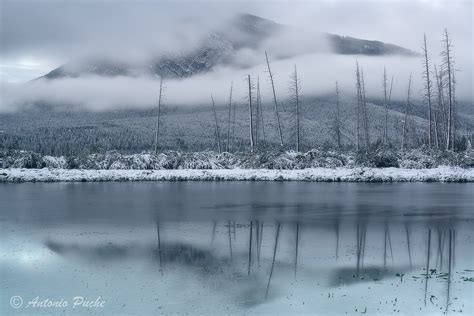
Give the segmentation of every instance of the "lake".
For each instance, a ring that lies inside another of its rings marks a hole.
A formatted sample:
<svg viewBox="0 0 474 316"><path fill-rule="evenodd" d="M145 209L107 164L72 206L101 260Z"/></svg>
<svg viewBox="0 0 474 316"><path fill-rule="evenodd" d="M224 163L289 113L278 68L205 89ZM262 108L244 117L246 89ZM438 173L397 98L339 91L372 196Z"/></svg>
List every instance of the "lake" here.
<svg viewBox="0 0 474 316"><path fill-rule="evenodd" d="M112 315L184 314L247 314L251 315L300 314L342 315L349 314L474 314L474 272L473 240L474 200L474 184L456 183L395 183L391 184L284 182L109 182L105 183L0 183L1 266L0 273L1 315L43 314Z"/></svg>

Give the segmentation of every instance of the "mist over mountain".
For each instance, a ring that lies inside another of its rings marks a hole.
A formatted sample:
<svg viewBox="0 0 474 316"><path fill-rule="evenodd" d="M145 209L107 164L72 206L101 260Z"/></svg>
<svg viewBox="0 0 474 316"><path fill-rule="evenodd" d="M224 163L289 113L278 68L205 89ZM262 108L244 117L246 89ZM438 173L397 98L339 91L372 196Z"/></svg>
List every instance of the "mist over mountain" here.
<svg viewBox="0 0 474 316"><path fill-rule="evenodd" d="M250 14L240 14L224 23L221 28L210 33L199 40L197 45L191 49L151 57L147 60L136 63L121 59L117 56L90 56L69 62L53 70L42 77L47 79L68 78L75 78L83 75L116 76L129 76L134 77L143 75L160 76L167 78L186 78L213 70L217 66L225 66L243 68L255 66L256 61L241 53L269 49L269 53L275 58L280 59L291 58L299 55L320 52L330 52L345 55L385 56L390 55L413 56L417 54L400 46L379 41L367 40L327 33L312 32L294 27L287 26Z"/></svg>

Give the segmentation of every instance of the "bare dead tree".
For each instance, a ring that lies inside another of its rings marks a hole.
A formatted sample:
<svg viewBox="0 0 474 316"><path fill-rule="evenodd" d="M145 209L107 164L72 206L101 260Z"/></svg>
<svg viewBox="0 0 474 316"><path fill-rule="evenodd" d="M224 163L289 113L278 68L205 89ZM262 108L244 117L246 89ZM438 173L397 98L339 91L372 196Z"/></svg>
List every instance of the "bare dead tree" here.
<svg viewBox="0 0 474 316"><path fill-rule="evenodd" d="M226 151L229 152L230 150L230 144L231 126L231 115L232 101L233 83L231 82L229 98L228 115L227 134L227 147Z"/></svg>
<svg viewBox="0 0 474 316"><path fill-rule="evenodd" d="M386 68L384 66L383 77L383 82L384 100L385 116L385 120L383 136L383 142L385 148L387 146L387 142L388 122L388 109L387 82Z"/></svg>
<svg viewBox="0 0 474 316"><path fill-rule="evenodd" d="M257 84L257 103L258 115L257 119L258 125L259 126L261 127L263 142L265 143L266 140L264 122L263 113L261 97L259 81L259 79L258 77ZM258 127L257 130L256 137L258 134Z"/></svg>
<svg viewBox="0 0 474 316"><path fill-rule="evenodd" d="M441 54L443 63L443 68L447 75L447 79L446 86L448 90L448 111L447 126L448 124L447 133L446 147L449 151L454 149L453 116L453 82L452 78L454 69L453 65L452 52L452 46L447 29L445 29L444 33L444 37L443 41L444 49Z"/></svg>
<svg viewBox="0 0 474 316"><path fill-rule="evenodd" d="M361 87L360 72L358 63L356 60L356 80L357 100L357 114L356 121L357 119L356 142L356 146L358 152L360 149L360 126L361 98Z"/></svg>
<svg viewBox="0 0 474 316"><path fill-rule="evenodd" d="M432 146L432 136L433 132L432 125L432 105L431 101L432 93L432 87L430 77L430 61L428 53L427 45L426 34L424 34L424 44L422 48L424 56L422 77L424 81L424 96L425 100L428 104L428 145L431 150Z"/></svg>
<svg viewBox="0 0 474 316"><path fill-rule="evenodd" d="M255 105L255 129L254 133L255 137L255 146L258 150L259 139L260 111L259 107L260 103L259 97L260 99L259 86L259 76L257 76L256 96Z"/></svg>
<svg viewBox="0 0 474 316"><path fill-rule="evenodd" d="M362 102L363 108L362 106L363 112L363 125L364 129L365 143L366 151L367 153L370 148L369 127L368 116L368 109L366 101L365 81L364 76L363 70L361 69L362 98Z"/></svg>
<svg viewBox="0 0 474 316"><path fill-rule="evenodd" d="M438 110L441 122L442 131L440 131L441 139L440 143L446 145L448 137L447 135L448 131L448 115L446 106L446 102L444 92L443 71L442 66L439 72L435 64L435 69L437 84Z"/></svg>
<svg viewBox="0 0 474 316"><path fill-rule="evenodd" d="M216 111L215 104L212 94L211 93L211 98L213 111L215 123L215 135L217 143L218 148L218 152L221 153L221 149L220 136L219 128Z"/></svg>
<svg viewBox="0 0 474 316"><path fill-rule="evenodd" d="M441 76L442 71L438 72L436 64L434 66L434 70L436 82L436 88L437 94L436 92L437 102L437 108L434 112L435 116L435 136L436 148L439 149L442 142L442 138L441 135L443 135L441 129L442 126L444 130L445 117L444 112L444 102L443 89L442 85ZM440 119L442 124L439 123Z"/></svg>
<svg viewBox="0 0 474 316"><path fill-rule="evenodd" d="M394 77L392 74L390 87L388 100L387 105L387 112L388 112L388 108L390 107L391 101L392 92L393 88ZM388 142L388 126L387 128L387 144ZM387 126L388 124L388 115L387 116ZM387 113L385 113L387 114L389 113Z"/></svg>
<svg viewBox="0 0 474 316"><path fill-rule="evenodd" d="M365 149L367 153L370 146L369 132L368 117L368 112L366 100L365 85L363 71L359 66L358 62L356 60L356 78L357 100L357 150L360 150L361 128L363 129L362 133L365 144Z"/></svg>
<svg viewBox="0 0 474 316"><path fill-rule="evenodd" d="M234 151L235 145L235 134L236 116L236 102L234 102L233 105L233 110L232 127L232 148Z"/></svg>
<svg viewBox="0 0 474 316"><path fill-rule="evenodd" d="M280 141L280 146L283 147L283 141L282 132L279 114L278 110L277 99L275 90L273 74L272 74L269 61L267 52L265 50L266 61L270 80L272 88L273 97L275 110L275 113Z"/></svg>
<svg viewBox="0 0 474 316"><path fill-rule="evenodd" d="M341 146L341 142L340 123L340 115L339 96L339 92L338 83L336 80L336 129L337 145L340 150Z"/></svg>
<svg viewBox="0 0 474 316"><path fill-rule="evenodd" d="M252 98L252 84L250 75L249 74L247 78L248 80L248 99L249 121L250 129L249 127L250 135L250 143L251 151L253 154L254 150L254 140L253 125L254 127L253 118Z"/></svg>
<svg viewBox="0 0 474 316"><path fill-rule="evenodd" d="M438 126L438 114L436 110L433 110L434 129L434 145L436 149L439 149L439 143Z"/></svg>
<svg viewBox="0 0 474 316"><path fill-rule="evenodd" d="M300 95L300 89L301 91L300 83L300 79L298 78L296 65L295 64L293 74L291 75L290 88L290 98L294 104L295 106L295 119L296 141L295 148L298 153L300 150Z"/></svg>
<svg viewBox="0 0 474 316"><path fill-rule="evenodd" d="M401 148L403 149L405 146L406 142L406 138L407 124L409 115L410 101L411 87L412 73L410 73L409 81L408 85L407 94L406 106L405 111L405 115L403 127L402 137Z"/></svg>
<svg viewBox="0 0 474 316"><path fill-rule="evenodd" d="M456 91L456 84L455 73L455 69L453 69L452 78L452 99L453 97L452 106L453 106L452 113L452 146L451 150L455 150L456 141L457 119L457 112Z"/></svg>
<svg viewBox="0 0 474 316"><path fill-rule="evenodd" d="M158 150L158 145L159 129L160 125L161 107L162 103L163 87L163 77L160 77L160 84L159 95L158 104L157 119L156 123L154 149L155 154L157 154Z"/></svg>

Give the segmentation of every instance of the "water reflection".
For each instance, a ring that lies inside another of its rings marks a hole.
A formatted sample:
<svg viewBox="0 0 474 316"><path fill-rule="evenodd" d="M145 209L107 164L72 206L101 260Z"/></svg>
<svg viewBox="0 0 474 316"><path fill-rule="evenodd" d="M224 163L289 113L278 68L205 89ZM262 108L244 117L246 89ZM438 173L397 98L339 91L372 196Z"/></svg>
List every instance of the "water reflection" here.
<svg viewBox="0 0 474 316"><path fill-rule="evenodd" d="M211 199L192 198L181 186L163 190L167 192L179 192L181 196L173 199L160 194L163 200L152 202L139 202L114 210L104 206L100 196L104 192L81 186L67 198L80 200L85 195L90 199L84 211L74 208L61 211L42 200L60 196L60 191L49 191L29 208L21 200L11 200L8 210L3 208L0 219L3 253L0 258L2 274L2 315L15 312L8 308L8 298L19 293L57 297L82 292L100 294L109 302L106 310L87 312L91 314L172 314L176 313L261 314L305 314L312 313L329 315L352 314L429 314L474 313L472 294L474 290L472 211L472 194L457 187L442 187L456 190L457 197L446 210L432 204L433 195L441 194L437 185L424 187L426 206L419 200L397 204L372 194L364 187L344 186L345 195L339 195L341 187L334 185L331 198L327 187L313 186L313 192L293 191L296 196L287 196L281 186L251 195L247 191L236 201L225 202L231 194L246 186L232 185L212 189L216 196L222 190L222 196ZM118 194L109 191L102 197L118 207L113 198L122 199L123 188L119 186ZM392 186L392 193L397 196L406 190L406 186ZM195 194L210 187L190 188ZM368 186L382 191L382 197L387 197L386 190ZM179 204L181 209L167 208Z"/></svg>
<svg viewBox="0 0 474 316"><path fill-rule="evenodd" d="M351 231L351 221L338 220L335 225L308 225L298 222L265 223L257 220L246 223L231 221L214 221L208 224L202 223L196 229L204 234L208 230L211 243L198 245L194 242L181 242L179 236L183 233L175 222L156 223L156 245L149 243L124 244L109 242L105 244L81 244L80 239L75 242L66 242L49 238L43 244L56 255L82 261L89 264L100 264L104 262L128 260L132 257L141 260L155 260L157 269L156 273L160 275L176 273L175 266L180 266L210 278L217 276L227 280L248 294L243 296L242 292L235 292L236 297L246 297L246 306L256 306L270 299L274 301L285 295L285 283L280 280L296 280L299 272L304 280L322 283L330 291L336 288L349 287L355 284L383 284L388 282L413 292L413 282L423 281L423 291L419 295L423 297L421 307L430 309L440 306L442 298L438 293L439 283L445 283L443 312L448 313L452 304L451 289L453 278L460 291L472 289L472 285L466 280L473 275L466 270L456 270L455 261L457 224L453 222L447 230L438 221L434 227L425 224L391 223L387 221L369 221L367 217L362 217L355 222ZM452 311L466 304L467 297L456 297L457 304ZM318 253L326 259L311 262L309 253ZM339 264L339 248L343 249L343 264ZM369 308L377 302L367 301L365 309ZM413 247L419 250L414 257L411 251ZM271 282L279 274L279 283ZM163 242L161 234L164 229L166 238ZM430 287L432 282L436 282L433 291ZM299 264L300 256L305 259ZM460 279L459 274L467 275ZM464 231L470 237L470 231ZM328 245L334 245L332 251ZM240 236L237 241L237 230Z"/></svg>

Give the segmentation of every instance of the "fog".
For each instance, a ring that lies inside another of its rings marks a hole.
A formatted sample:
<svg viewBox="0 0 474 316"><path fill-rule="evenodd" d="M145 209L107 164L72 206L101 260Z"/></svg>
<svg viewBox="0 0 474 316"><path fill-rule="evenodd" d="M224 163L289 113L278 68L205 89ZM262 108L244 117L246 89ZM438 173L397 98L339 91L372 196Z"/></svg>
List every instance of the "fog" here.
<svg viewBox="0 0 474 316"><path fill-rule="evenodd" d="M1 1L1 15L0 30L1 44L0 81L1 87L0 112L13 111L38 102L49 103L68 108L98 111L131 108L148 108L156 106L159 83L157 78L146 76L108 78L96 76L51 80L32 80L69 61L92 56L141 65L157 56L184 52L196 48L204 37L216 30L222 30L236 13L249 12L289 26L296 32L286 33L261 44L261 48L237 50L227 66L215 67L211 72L186 79L165 81L165 104L186 106L208 104L212 93L218 104L226 104L230 83L234 84L234 94L236 102L245 102L246 93L245 80L247 74L260 79L264 101L270 101L271 95L265 66L264 49L269 50L276 82L277 95L283 103L287 96L289 77L296 64L302 83L303 97L333 93L336 79L344 95L352 98L355 94L354 76L356 59L363 68L369 97L382 97L382 68L387 67L389 80L394 75L393 98L404 99L409 75L413 73L413 98L421 99L422 57L376 57L331 55L327 44L319 34L325 32L378 40L399 45L419 52L424 32L428 38L428 45L433 63L440 64L441 32L448 27L454 46L454 57L458 71L456 92L458 100L472 101L472 52L472 3L468 1L408 1L402 0L385 2L340 0L307 2L297 0L291 5L281 1L232 1L214 2L210 1L178 2L127 1L123 2L103 1Z"/></svg>
<svg viewBox="0 0 474 316"><path fill-rule="evenodd" d="M409 58L391 57L380 57L346 56L321 53L300 56L296 58L280 60L272 63L275 78L277 97L282 102L286 101L291 73L296 64L301 82L303 100L315 95L325 95L334 93L335 82L338 81L341 92L346 97L355 98L355 67L356 59L364 72L368 97L382 98L382 78L383 68L386 67L389 81L393 75L394 79L392 99L405 100L409 76L412 71L412 98L420 101L422 88L420 58L416 57ZM147 77L117 77L111 78L96 76L85 76L85 77L51 80L38 80L23 84L8 84L3 92L4 100L0 109L4 111L12 111L19 105L32 103L36 101L68 106L73 109L84 109L94 111L117 109L156 107L158 96L159 82L157 78ZM259 77L263 102L271 102L272 95L263 53L260 57L262 63L254 67L242 69L220 67L209 73L182 80L167 80L164 84L164 104L173 106L182 105L209 105L211 93L219 106L228 103L229 88L232 81L234 88L234 100L239 103L245 103L247 95L246 75L250 74L255 85ZM459 72L458 81L459 81L458 92L462 98L468 98L469 88L466 84L470 79L465 72Z"/></svg>

